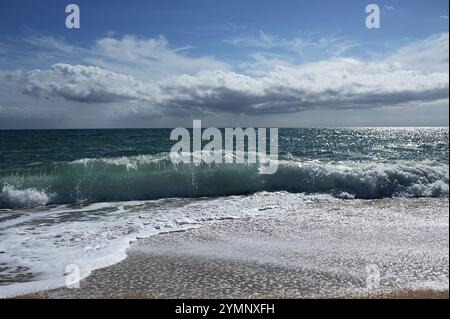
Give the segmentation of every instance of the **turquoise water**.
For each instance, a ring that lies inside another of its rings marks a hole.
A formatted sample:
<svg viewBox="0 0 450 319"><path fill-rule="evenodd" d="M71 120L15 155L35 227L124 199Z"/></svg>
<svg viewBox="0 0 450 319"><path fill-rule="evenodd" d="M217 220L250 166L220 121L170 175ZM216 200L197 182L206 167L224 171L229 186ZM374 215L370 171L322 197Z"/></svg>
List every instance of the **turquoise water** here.
<svg viewBox="0 0 450 319"><path fill-rule="evenodd" d="M448 165L449 153L448 128L338 128L334 129L279 129L279 154L278 171L272 175L259 175L258 166L249 164L173 165L168 154L174 142L169 139L171 130L167 129L0 131L0 208L21 208L82 202L145 200L174 197L190 198L248 194L261 191L285 191L297 193L323 193L346 198L379 198L397 196L426 197L431 196L448 196Z"/></svg>

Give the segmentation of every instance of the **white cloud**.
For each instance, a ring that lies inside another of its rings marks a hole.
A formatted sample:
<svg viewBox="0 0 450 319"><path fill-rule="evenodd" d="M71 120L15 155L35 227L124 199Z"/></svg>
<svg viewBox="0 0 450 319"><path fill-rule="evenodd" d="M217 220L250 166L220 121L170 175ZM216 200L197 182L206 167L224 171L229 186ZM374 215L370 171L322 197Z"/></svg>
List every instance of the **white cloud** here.
<svg viewBox="0 0 450 319"><path fill-rule="evenodd" d="M329 36L317 38L310 36L304 37L284 38L261 31L257 36L248 35L231 38L224 40L227 44L239 47L245 47L269 50L270 49L282 49L300 54L304 53L308 50L325 50L330 54L334 56L339 56L353 48L361 45L361 43L351 40L345 37Z"/></svg>
<svg viewBox="0 0 450 319"><path fill-rule="evenodd" d="M397 63L408 69L418 70L432 72L448 72L449 66L449 32L432 35L425 39L417 41L400 49L394 54L389 57L385 60L391 63Z"/></svg>
<svg viewBox="0 0 450 319"><path fill-rule="evenodd" d="M153 78L160 78L175 74L185 73L192 74L204 70L221 69L225 70L230 68L227 64L207 56L195 57L191 57L186 54L192 47L171 48L166 38L161 36L157 38L140 38L132 36L125 36L121 38L106 37L98 40L95 45L90 51L86 60L107 68L113 70L134 74L140 77Z"/></svg>
<svg viewBox="0 0 450 319"><path fill-rule="evenodd" d="M110 33L107 37L99 38L91 47L79 47L68 43L62 38L33 34L21 40L10 40L0 44L0 54L3 50L5 56L20 58L23 64L33 64L32 61L60 63L83 64L94 65L120 73L132 75L140 79L160 79L175 74L194 74L204 70L229 70L231 66L210 56L201 56L195 57L190 54L194 48L190 46L178 47L171 47L165 37L145 38L128 35L121 37L114 37L114 33ZM26 46L28 54L23 57L17 54L19 43ZM33 52L31 59L29 51Z"/></svg>
<svg viewBox="0 0 450 319"><path fill-rule="evenodd" d="M149 85L145 85L131 76L117 73L94 66L71 65L65 64L55 64L48 70L17 71L8 75L8 79L19 83L21 89L25 94L45 98L60 97L71 101L75 101L83 103L108 103L122 101L144 100L144 101L157 99L158 94L152 90L155 86Z"/></svg>
<svg viewBox="0 0 450 319"><path fill-rule="evenodd" d="M67 43L64 39L60 38L56 38L49 36L35 35L27 36L24 40L25 43L50 50L55 50L60 51L66 53L74 53L77 49L71 45Z"/></svg>

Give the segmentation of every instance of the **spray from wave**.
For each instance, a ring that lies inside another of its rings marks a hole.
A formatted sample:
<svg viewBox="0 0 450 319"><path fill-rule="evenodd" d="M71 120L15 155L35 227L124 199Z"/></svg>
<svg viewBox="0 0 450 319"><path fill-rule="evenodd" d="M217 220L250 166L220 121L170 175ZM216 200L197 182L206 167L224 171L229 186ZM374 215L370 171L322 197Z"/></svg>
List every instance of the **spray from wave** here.
<svg viewBox="0 0 450 319"><path fill-rule="evenodd" d="M38 190L34 188L17 189L14 185L6 184L2 188L0 195L0 203L5 203L7 207L16 208L14 207L25 208L29 208L39 206L43 206L50 202L51 195L47 194L44 190Z"/></svg>
<svg viewBox="0 0 450 319"><path fill-rule="evenodd" d="M330 194L337 197L369 199L391 197L430 197L449 196L449 169L447 164L429 161L418 162L412 161L384 162L385 163L341 161L337 162L302 161L291 158L286 158L279 160L277 173L271 175L260 175L258 164L173 164L167 154L114 158L84 159L71 162L56 163L42 168L16 171L8 175L0 176L0 208L17 208L41 206L49 204L64 204L84 201L93 202L140 200L149 200L174 197L196 198L248 194L263 191L285 191L295 193L315 193Z"/></svg>

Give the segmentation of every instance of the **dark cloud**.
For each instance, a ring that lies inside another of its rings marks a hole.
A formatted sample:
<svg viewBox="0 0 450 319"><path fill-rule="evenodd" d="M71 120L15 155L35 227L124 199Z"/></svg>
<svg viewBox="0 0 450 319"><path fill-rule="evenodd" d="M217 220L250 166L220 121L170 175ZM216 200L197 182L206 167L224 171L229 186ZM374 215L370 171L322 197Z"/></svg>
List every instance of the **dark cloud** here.
<svg viewBox="0 0 450 319"><path fill-rule="evenodd" d="M330 61L290 67L285 66L272 70L261 76L256 77L225 71L206 71L193 75L184 75L171 77L163 81L143 83L130 76L91 66L57 64L48 70L19 71L9 75L9 79L17 82L22 91L26 94L39 97L52 98L58 97L70 101L89 104L104 103L132 102L142 108L148 107L157 108L163 113L173 114L187 112L221 113L270 114L289 113L315 109L366 108L401 105L417 102L428 102L448 98L448 73L427 73L407 70L384 63L365 63L352 59L335 59Z"/></svg>

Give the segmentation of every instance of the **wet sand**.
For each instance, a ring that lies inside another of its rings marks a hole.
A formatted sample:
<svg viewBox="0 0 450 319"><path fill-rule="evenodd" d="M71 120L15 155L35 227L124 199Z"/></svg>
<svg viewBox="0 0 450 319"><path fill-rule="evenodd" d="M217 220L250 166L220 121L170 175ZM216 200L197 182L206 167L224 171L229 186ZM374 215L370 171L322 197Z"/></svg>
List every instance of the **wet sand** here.
<svg viewBox="0 0 450 319"><path fill-rule="evenodd" d="M295 212L278 216L216 222L209 223L200 228L183 232L162 234L140 240L129 249L127 259L113 266L95 271L86 279L82 281L79 289L62 288L30 296L32 298L448 298L448 199L391 199L367 201L341 201L338 207L327 207L328 213L334 208L332 220L326 220L312 209L307 212ZM379 272L379 277L372 277L374 264Z"/></svg>

